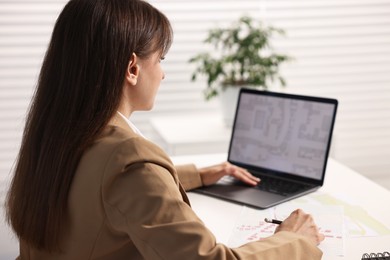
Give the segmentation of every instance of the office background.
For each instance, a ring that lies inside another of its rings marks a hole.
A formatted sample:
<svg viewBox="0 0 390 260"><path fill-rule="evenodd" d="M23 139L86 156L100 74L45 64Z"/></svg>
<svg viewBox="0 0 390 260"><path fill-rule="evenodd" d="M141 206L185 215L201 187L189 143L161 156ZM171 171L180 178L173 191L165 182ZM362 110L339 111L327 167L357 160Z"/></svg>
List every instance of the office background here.
<svg viewBox="0 0 390 260"><path fill-rule="evenodd" d="M151 3L164 12L172 22L175 34L174 44L162 65L165 71L166 77L161 86L153 111L135 113L132 119L147 137L158 142L157 136L150 124L150 119L168 115L187 116L201 112L220 111L217 101L205 102L202 95L202 91L206 85L205 81L190 82L191 73L194 68L188 61L191 56L207 48L202 42L206 35L208 29L217 26L226 26L243 14L247 14L286 31L286 36L271 39L276 50L294 57L294 60L282 67L281 73L287 81L287 88L281 89L276 86L272 90L337 98L340 102L335 128L332 152L334 158L382 185L390 187L390 4L390 0L318 0L314 1L294 0L199 0L195 1L183 0L152 0ZM7 179L16 157L22 134L26 111L33 93L40 67L55 20L67 0L0 0L0 177ZM4 197L7 181L2 181L0 184L1 202Z"/></svg>

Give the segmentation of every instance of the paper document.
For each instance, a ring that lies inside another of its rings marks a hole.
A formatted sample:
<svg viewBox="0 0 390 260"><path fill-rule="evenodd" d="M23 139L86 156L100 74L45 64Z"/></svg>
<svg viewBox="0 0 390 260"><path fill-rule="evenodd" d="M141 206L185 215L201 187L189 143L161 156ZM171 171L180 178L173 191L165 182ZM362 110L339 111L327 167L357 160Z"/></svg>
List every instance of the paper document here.
<svg viewBox="0 0 390 260"><path fill-rule="evenodd" d="M346 195L329 194L321 192L316 192L311 194L277 206L266 210L258 210L250 208L244 206L229 239L228 245L232 247L237 247L249 242L272 236L277 225L264 222L264 218L273 218L283 220L295 209L300 208L313 215L314 219L320 230L325 235L325 239L319 247L326 254L332 256L340 256L344 255L344 237L362 237L388 235L390 234L390 228L375 219L365 210Z"/></svg>
<svg viewBox="0 0 390 260"><path fill-rule="evenodd" d="M235 226L231 234L228 244L231 247L237 247L249 242L263 239L272 235L274 232L277 225L264 222L264 218L271 218L283 220L289 216L291 212L298 208L296 203L292 202L264 210L258 210L243 206L243 208ZM319 247L325 254L332 256L344 256L344 227L343 208L339 206L320 206L307 204L307 205L300 204L299 207L313 216L320 230L326 237Z"/></svg>
<svg viewBox="0 0 390 260"><path fill-rule="evenodd" d="M344 211L344 220L346 231L346 235L349 237L366 237L373 236L390 235L390 228L374 218L353 199L346 194L329 194L321 192L316 192L308 196L302 197L296 200L297 203L304 204L320 205L325 206L330 206L335 205L343 207Z"/></svg>

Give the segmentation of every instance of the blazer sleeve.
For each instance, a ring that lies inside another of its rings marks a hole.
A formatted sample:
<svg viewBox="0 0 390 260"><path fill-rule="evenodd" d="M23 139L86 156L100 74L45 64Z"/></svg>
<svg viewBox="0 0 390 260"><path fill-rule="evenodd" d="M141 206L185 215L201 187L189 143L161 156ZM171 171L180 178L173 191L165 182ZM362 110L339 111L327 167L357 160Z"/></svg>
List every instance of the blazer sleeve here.
<svg viewBox="0 0 390 260"><path fill-rule="evenodd" d="M244 259L283 259L287 256L291 259L320 259L321 253L317 248L304 239L291 233L281 232L269 239L251 243L235 249L231 249L222 244L218 244L215 238L184 200L179 188L180 185L176 176L174 167L168 158L151 145L135 140L131 140L120 145L107 164L102 193L104 205L108 220L114 229L119 233L127 234L145 259L195 260Z"/></svg>
<svg viewBox="0 0 390 260"><path fill-rule="evenodd" d="M184 165L179 165L175 166L176 170L177 173L180 181L185 190L188 191L203 186L200 175L195 165L191 164L188 164Z"/></svg>

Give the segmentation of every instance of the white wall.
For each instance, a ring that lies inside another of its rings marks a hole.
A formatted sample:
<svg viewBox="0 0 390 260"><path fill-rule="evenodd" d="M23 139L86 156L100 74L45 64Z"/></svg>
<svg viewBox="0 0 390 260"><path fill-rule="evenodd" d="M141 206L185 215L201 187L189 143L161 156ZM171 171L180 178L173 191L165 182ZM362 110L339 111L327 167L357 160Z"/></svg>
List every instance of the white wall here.
<svg viewBox="0 0 390 260"><path fill-rule="evenodd" d="M340 103L334 138L334 155L338 160L367 175L386 175L390 166L390 93L390 0L337 0L330 1L320 0L314 1L292 0L247 0L243 1L203 0L194 1L184 0L154 0L150 2L165 12L172 22L175 32L175 43L163 64L166 75L157 98L154 110L149 113L135 113L133 120L146 134L153 136L148 121L150 117L172 114L187 114L219 109L215 102L205 103L201 92L206 84L202 82L190 83L190 76L193 66L187 63L188 59L196 53L206 48L202 42L209 28L219 25L226 25L243 14L250 14L268 23L286 30L287 36L283 39L274 39L275 48L294 57L294 61L283 67L282 73L287 80L288 86L284 91L304 94L319 95L337 98ZM25 113L34 88L36 78L50 35L54 21L66 1L60 0L0 0L0 176L7 176L17 153L23 127Z"/></svg>

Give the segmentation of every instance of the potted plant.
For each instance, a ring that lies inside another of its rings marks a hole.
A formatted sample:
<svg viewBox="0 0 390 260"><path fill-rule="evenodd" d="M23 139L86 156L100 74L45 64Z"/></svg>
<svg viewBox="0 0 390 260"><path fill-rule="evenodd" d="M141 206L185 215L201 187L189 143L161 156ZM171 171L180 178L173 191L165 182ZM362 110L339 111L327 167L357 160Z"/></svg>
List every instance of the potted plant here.
<svg viewBox="0 0 390 260"><path fill-rule="evenodd" d="M231 124L236 104L238 91L240 87L252 87L262 89L268 89L274 81L279 81L282 87L286 85L284 78L279 73L279 65L291 58L286 55L273 53L270 43L270 37L275 33L283 35L284 31L274 27L265 27L261 22L255 22L250 16L243 16L236 22L231 27L211 29L208 33L205 43L213 45L214 49L211 53L205 52L198 54L188 61L197 65L192 75L192 81L197 80L200 75L206 76L207 82L207 87L204 92L205 99L209 100L219 95L222 96L222 102L225 103L223 99L228 99L226 109L222 108L223 112L230 111L230 116L225 115L227 125Z"/></svg>

